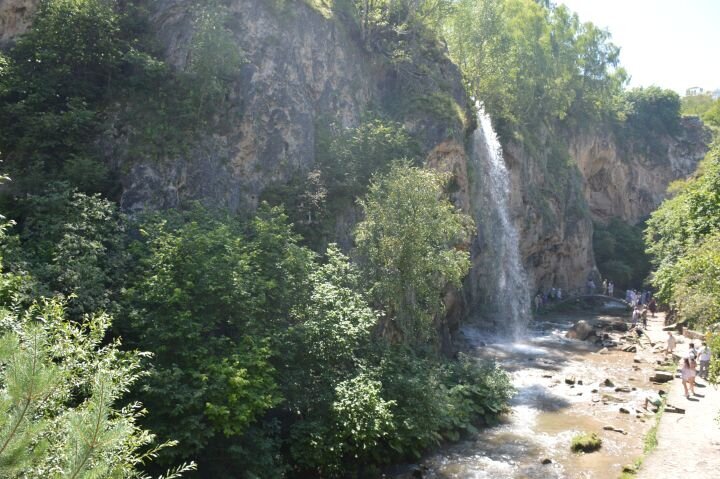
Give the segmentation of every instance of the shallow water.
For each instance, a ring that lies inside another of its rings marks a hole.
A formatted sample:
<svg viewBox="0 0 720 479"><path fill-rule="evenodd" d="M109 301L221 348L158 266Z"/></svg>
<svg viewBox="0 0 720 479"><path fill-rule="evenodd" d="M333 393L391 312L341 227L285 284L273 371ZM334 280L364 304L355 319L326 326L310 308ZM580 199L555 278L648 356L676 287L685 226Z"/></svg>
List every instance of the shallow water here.
<svg viewBox="0 0 720 479"><path fill-rule="evenodd" d="M653 366L647 363L633 364L633 353L612 351L607 354L598 354L599 347L579 341L565 339L564 334L578 316L555 316L533 325L533 331L523 341L507 342L490 337L471 327L462 331L478 357L494 359L511 374L517 393L511 402L512 413L498 426L485 429L475 438L444 449L423 461L424 477L432 479L469 478L513 479L518 478L618 478L623 465L632 463L642 453L643 437L652 424L652 415L642 409L645 396L656 388L647 381ZM571 437L580 432L596 432L603 440L602 450L589 454L575 454L570 451ZM569 385L564 381L572 375L584 384ZM604 425L611 425L628 433L602 430ZM629 392L615 392L617 385L636 389ZM615 383L613 387L599 386L608 377ZM620 414L619 406L630 410L632 414ZM553 462L547 465L540 464L545 457Z"/></svg>

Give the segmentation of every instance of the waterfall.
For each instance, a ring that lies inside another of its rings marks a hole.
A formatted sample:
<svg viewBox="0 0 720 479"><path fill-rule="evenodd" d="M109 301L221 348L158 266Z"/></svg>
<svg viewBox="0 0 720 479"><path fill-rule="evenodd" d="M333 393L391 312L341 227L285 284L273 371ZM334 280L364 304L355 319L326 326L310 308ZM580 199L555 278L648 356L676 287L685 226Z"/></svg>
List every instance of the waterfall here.
<svg viewBox="0 0 720 479"><path fill-rule="evenodd" d="M530 316L530 295L527 277L520 258L518 233L510 217L510 179L502 153L502 149L489 117L481 103L477 102L477 127L473 133L470 157L472 172L471 194L478 233L475 247L479 260L474 266L470 287L475 308L482 302L483 315L494 322L501 333L509 334L516 338L524 333Z"/></svg>

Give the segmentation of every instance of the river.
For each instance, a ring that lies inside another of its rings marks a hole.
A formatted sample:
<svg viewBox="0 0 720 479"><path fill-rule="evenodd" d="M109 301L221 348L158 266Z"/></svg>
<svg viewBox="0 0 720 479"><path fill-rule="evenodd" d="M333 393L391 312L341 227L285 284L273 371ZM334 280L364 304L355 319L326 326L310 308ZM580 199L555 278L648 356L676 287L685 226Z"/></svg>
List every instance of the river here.
<svg viewBox="0 0 720 479"><path fill-rule="evenodd" d="M600 353L600 347L586 342L566 339L564 334L576 320L598 316L586 316L554 314L533 322L526 339L514 342L494 341L475 328L468 327L462 331L477 357L494 359L511 374L517 393L511 403L511 413L497 426L484 429L477 437L444 448L428 457L411 471L396 477L421 477L429 479L602 478L618 478L625 464L632 464L643 451L644 436L654 423L653 414L643 410L644 398L660 388L647 380L654 368L649 362L634 363L634 354L613 349ZM580 432L596 432L604 440L600 451L588 454L577 454L570 451L571 437ZM609 378L614 386L600 384ZM620 407L627 409L630 413L620 413ZM612 426L615 430L604 430L603 426ZM548 459L553 462L543 464Z"/></svg>

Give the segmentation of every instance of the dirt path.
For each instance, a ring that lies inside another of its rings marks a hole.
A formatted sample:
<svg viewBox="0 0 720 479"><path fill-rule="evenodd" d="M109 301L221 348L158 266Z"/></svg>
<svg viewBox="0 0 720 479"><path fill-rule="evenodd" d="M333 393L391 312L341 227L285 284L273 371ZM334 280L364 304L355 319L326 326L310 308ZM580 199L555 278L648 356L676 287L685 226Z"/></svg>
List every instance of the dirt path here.
<svg viewBox="0 0 720 479"><path fill-rule="evenodd" d="M658 447L646 458L638 475L638 479L669 479L689 477L701 477L705 478L720 477L720 424L715 420L720 413L720 390L700 378L695 391L702 396L689 400L685 398L681 380L676 377L668 386L669 394L668 403L686 410L685 414L680 414L667 412L662 416L657 435ZM664 344L667 333L662 331L664 316L660 316L649 322L648 335L652 341ZM686 353L690 340L686 338L679 339L677 351L682 356Z"/></svg>

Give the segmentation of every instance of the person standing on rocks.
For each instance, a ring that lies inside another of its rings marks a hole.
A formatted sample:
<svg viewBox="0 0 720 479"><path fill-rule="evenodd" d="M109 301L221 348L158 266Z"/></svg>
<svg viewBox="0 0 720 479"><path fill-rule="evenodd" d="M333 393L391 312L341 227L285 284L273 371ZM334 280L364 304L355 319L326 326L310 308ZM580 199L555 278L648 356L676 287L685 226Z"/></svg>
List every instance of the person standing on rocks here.
<svg viewBox="0 0 720 479"><path fill-rule="evenodd" d="M709 365L711 357L711 351L706 342L704 340L701 347L699 351L699 368L698 375L704 379L707 380L708 377Z"/></svg>
<svg viewBox="0 0 720 479"><path fill-rule="evenodd" d="M677 343L676 339L673 335L671 331L668 331L667 345L666 346L665 352L666 356L668 354L672 355Z"/></svg>
<svg viewBox="0 0 720 479"><path fill-rule="evenodd" d="M614 292L614 284L611 280L608 284L608 295L612 297Z"/></svg>
<svg viewBox="0 0 720 479"><path fill-rule="evenodd" d="M633 327L636 327L639 319L640 319L640 311L638 307L636 305L633 310L632 317L632 323Z"/></svg>
<svg viewBox="0 0 720 479"><path fill-rule="evenodd" d="M607 295L608 291L608 283L607 279L603 279L602 287L603 289L603 295Z"/></svg>

